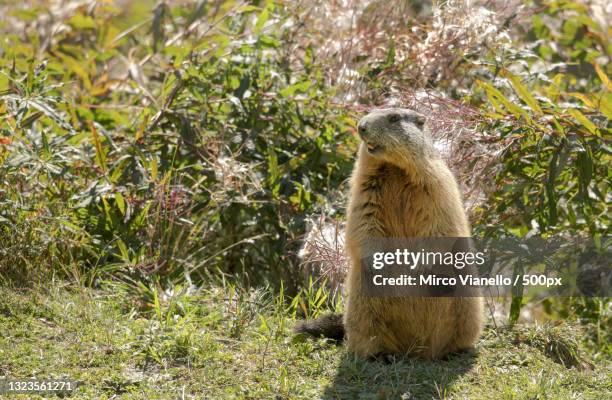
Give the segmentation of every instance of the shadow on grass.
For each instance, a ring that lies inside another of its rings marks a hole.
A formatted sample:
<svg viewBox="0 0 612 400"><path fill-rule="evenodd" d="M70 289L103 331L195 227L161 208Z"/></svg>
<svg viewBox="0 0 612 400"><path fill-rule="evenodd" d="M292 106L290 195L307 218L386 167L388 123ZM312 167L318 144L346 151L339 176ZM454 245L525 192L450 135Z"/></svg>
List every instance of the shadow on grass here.
<svg viewBox="0 0 612 400"><path fill-rule="evenodd" d="M405 358L401 358L388 364L383 361L367 361L350 354L345 355L341 361L332 384L324 390L323 399L329 400L334 399L408 399L412 400L445 398L448 392L448 388L462 375L471 370L476 361L478 354L473 350L468 352L452 355L446 359L433 361Z"/></svg>

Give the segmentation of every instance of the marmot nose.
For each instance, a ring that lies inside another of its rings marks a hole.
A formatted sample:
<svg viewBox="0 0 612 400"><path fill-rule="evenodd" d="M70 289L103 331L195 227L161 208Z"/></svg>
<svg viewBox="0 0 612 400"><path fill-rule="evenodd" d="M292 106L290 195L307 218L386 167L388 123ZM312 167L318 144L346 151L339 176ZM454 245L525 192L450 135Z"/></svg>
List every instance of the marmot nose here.
<svg viewBox="0 0 612 400"><path fill-rule="evenodd" d="M367 131L367 125L365 121L361 121L358 125L358 133L362 139L365 135Z"/></svg>

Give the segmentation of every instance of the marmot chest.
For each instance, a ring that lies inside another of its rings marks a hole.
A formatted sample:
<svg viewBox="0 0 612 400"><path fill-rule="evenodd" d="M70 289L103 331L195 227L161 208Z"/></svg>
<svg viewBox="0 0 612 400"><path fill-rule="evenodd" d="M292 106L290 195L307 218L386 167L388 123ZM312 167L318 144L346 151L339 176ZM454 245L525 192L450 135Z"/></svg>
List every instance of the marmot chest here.
<svg viewBox="0 0 612 400"><path fill-rule="evenodd" d="M433 229L432 224L435 224L435 217L436 201L424 187L415 185L408 183L397 182L397 184L392 184L385 186L379 195L381 206L378 215L380 222L384 229L390 237L411 237L426 236L430 235Z"/></svg>
<svg viewBox="0 0 612 400"><path fill-rule="evenodd" d="M363 202L355 205L355 210L364 220L370 220L372 224L380 228L381 233L387 237L408 237L429 236L437 230L438 201L432 194L432 190L424 186L413 183L403 175L391 173L367 178L362 183L361 191Z"/></svg>

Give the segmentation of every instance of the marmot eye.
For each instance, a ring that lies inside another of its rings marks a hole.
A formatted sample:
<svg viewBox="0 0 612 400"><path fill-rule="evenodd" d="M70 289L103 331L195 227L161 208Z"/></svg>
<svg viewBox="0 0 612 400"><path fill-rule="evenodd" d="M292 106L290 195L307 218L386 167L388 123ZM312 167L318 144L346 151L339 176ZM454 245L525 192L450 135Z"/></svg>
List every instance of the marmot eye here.
<svg viewBox="0 0 612 400"><path fill-rule="evenodd" d="M394 123L399 121L401 118L399 114L391 114L388 118L388 120L390 123Z"/></svg>
<svg viewBox="0 0 612 400"><path fill-rule="evenodd" d="M416 116L415 121L414 121L416 125L422 128L424 125L426 121L425 117L421 115L417 115L419 116Z"/></svg>

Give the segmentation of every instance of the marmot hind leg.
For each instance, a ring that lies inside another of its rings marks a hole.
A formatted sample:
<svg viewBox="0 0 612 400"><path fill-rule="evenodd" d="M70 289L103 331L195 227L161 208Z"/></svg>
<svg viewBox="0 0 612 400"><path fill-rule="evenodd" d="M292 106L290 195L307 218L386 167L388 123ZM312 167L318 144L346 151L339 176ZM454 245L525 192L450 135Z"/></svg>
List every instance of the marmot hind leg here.
<svg viewBox="0 0 612 400"><path fill-rule="evenodd" d="M457 318L454 338L448 348L448 352L456 353L468 350L474 347L482 332L483 326L483 300L479 297L462 297L457 299L457 307L456 314Z"/></svg>
<svg viewBox="0 0 612 400"><path fill-rule="evenodd" d="M386 329L376 316L366 312L349 312L345 313L344 325L346 332L347 345L349 350L354 353L365 358L379 358L381 355L394 353L394 349L390 349L385 341L384 334L381 330Z"/></svg>

